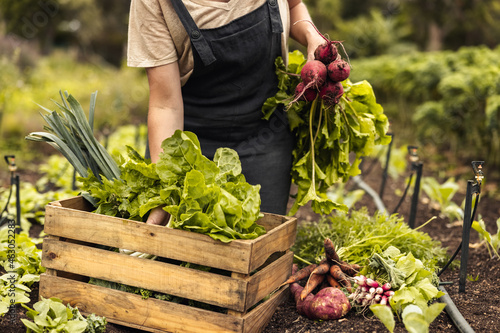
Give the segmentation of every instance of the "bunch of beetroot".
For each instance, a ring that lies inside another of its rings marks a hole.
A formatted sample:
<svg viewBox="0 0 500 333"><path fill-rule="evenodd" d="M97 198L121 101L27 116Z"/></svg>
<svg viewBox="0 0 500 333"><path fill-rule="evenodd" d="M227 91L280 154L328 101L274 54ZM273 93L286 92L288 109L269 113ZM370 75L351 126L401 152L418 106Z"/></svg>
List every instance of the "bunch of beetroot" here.
<svg viewBox="0 0 500 333"><path fill-rule="evenodd" d="M315 100L318 95L326 106L332 106L338 103L344 92L344 90L341 82L347 79L350 74L350 67L349 63L342 59L335 44L340 42L331 41L325 37L325 43L319 45L315 51L315 60L309 61L303 66L300 73L301 81L296 87L294 102L300 100L309 102Z"/></svg>

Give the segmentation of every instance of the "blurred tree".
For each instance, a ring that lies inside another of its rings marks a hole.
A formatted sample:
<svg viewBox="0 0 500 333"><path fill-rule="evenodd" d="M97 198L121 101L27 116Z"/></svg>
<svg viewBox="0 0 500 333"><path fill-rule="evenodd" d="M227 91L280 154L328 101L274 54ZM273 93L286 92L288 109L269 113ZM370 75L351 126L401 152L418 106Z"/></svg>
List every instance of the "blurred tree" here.
<svg viewBox="0 0 500 333"><path fill-rule="evenodd" d="M463 0L459 1L453 0L414 0L402 2L402 10L402 14L411 24L413 28L413 39L418 43L422 50L431 51L445 49L456 49L462 46L479 45L483 44L492 47L498 44L500 37L500 29L497 23L500 18L500 3L495 0Z"/></svg>
<svg viewBox="0 0 500 333"><path fill-rule="evenodd" d="M28 40L35 40L39 43L41 52L45 54L49 54L54 46L69 47L76 47L84 58L90 57L94 54L99 54L114 65L120 65L123 57L123 50L127 35L128 12L131 0L109 0L105 1L87 0L0 0L0 19L6 23L6 32L14 34Z"/></svg>

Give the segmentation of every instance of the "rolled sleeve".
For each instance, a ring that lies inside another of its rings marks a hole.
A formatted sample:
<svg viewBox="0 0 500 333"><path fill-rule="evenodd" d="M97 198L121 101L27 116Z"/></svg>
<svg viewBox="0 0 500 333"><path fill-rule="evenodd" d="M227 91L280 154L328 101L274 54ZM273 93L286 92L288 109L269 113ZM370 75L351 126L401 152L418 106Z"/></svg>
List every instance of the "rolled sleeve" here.
<svg viewBox="0 0 500 333"><path fill-rule="evenodd" d="M154 67L178 61L178 57L175 46L167 25L159 3L155 0L132 0L130 8L128 34L127 57L127 65L131 67Z"/></svg>

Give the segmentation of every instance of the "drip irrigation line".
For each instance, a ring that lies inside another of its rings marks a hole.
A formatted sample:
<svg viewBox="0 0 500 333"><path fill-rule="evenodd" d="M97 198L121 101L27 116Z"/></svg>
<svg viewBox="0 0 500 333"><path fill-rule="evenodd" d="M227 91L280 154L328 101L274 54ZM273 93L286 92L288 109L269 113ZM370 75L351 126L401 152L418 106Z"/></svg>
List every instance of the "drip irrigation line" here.
<svg viewBox="0 0 500 333"><path fill-rule="evenodd" d="M446 264L441 270L441 271L436 274L439 276L440 276L448 267L455 258L462 247L462 241L461 241L457 248L455 252ZM478 205L479 199L479 194L477 194L475 202L473 211L471 217L471 223L473 222L475 217L476 211ZM468 226L463 226L466 227Z"/></svg>
<svg viewBox="0 0 500 333"><path fill-rule="evenodd" d="M393 211L393 215L394 214L398 211L400 206L404 200L407 194L409 187L410 187L413 175L413 173L411 173L406 187L402 196L400 200L397 205Z"/></svg>
<svg viewBox="0 0 500 333"><path fill-rule="evenodd" d="M363 181L359 175L357 176L352 177L353 181L362 189L372 197L377 207L377 210L383 213L384 213L388 212L383 202L378 194L367 184Z"/></svg>
<svg viewBox="0 0 500 333"><path fill-rule="evenodd" d="M443 286L439 286L440 291L444 292L444 295L439 298L440 301L446 304L445 310L455 326L461 333L474 333L474 331L469 324L462 315L450 297L446 290Z"/></svg>

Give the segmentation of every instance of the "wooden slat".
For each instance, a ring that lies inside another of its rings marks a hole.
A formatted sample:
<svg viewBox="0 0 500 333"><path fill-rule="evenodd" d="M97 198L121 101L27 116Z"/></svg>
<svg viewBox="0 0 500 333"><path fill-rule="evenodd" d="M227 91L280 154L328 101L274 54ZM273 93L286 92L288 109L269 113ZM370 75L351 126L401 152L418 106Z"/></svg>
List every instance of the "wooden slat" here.
<svg viewBox="0 0 500 333"><path fill-rule="evenodd" d="M51 239L44 240L42 255L42 265L50 269L61 270L67 272L152 290L239 311L245 311L246 295L248 282L229 277L152 260L138 258L119 253Z"/></svg>
<svg viewBox="0 0 500 333"><path fill-rule="evenodd" d="M45 233L77 240L91 241L96 244L119 248L123 248L152 254L162 257L213 267L225 270L248 273L250 256L251 243L245 242L232 242L228 244L224 244L205 235L192 232L167 228L163 226L149 225L144 223L65 208L50 206L46 206L46 216L44 228Z"/></svg>
<svg viewBox="0 0 500 333"><path fill-rule="evenodd" d="M262 265L270 255L276 252L283 252L291 248L295 241L297 226L297 222L295 217L287 222L273 229L265 235L265 241L257 242L253 243L252 252L252 259L250 263L250 272L256 269Z"/></svg>
<svg viewBox="0 0 500 333"><path fill-rule="evenodd" d="M276 309L290 294L288 286L284 286L274 294L267 300L253 309L246 315L242 318L244 321L243 333L258 333L263 331L270 321Z"/></svg>
<svg viewBox="0 0 500 333"><path fill-rule="evenodd" d="M79 308L82 313L87 314L93 313L97 315L106 317L108 321L131 326L150 331L157 330L167 332L204 332L208 333L243 332L243 319L233 317L219 313L150 298L146 300L137 295L66 279L42 274L40 284L40 295L44 297L57 297L68 303Z"/></svg>
<svg viewBox="0 0 500 333"><path fill-rule="evenodd" d="M250 277L246 294L248 295L246 299L246 305L245 309L248 309L254 305L279 287L290 276L293 259L293 252L289 251L266 267Z"/></svg>
<svg viewBox="0 0 500 333"><path fill-rule="evenodd" d="M272 228L265 235L253 240L235 240L228 244L224 244L207 236L192 232L167 228L134 221L90 213L81 209L85 209L85 203L83 197L77 197L52 203L46 207L45 231L47 234L85 241L90 241L97 244L149 253L162 257L199 264L239 273L248 274L261 266L272 253L289 249L294 243L297 222L295 218L287 218L279 215L265 214L262 224Z"/></svg>

